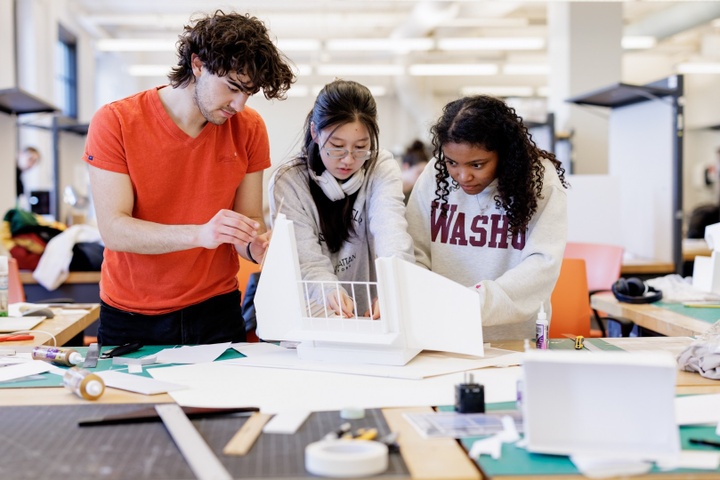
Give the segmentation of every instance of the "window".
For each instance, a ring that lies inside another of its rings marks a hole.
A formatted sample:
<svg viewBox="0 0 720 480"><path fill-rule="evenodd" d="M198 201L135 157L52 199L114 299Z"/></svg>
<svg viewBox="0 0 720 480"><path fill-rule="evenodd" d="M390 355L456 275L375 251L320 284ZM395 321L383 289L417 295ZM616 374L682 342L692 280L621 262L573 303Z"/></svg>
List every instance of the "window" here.
<svg viewBox="0 0 720 480"><path fill-rule="evenodd" d="M77 118L78 103L77 100L77 44L76 37L61 25L59 25L58 32L58 40L56 46L57 71L56 80L56 101L62 112L66 117Z"/></svg>

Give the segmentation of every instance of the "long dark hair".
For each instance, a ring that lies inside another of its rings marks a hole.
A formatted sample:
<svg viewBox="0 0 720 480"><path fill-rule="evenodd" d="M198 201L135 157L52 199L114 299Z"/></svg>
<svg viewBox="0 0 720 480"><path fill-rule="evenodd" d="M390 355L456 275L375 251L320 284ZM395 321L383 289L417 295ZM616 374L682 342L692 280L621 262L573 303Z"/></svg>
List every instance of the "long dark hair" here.
<svg viewBox="0 0 720 480"><path fill-rule="evenodd" d="M537 209L537 201L542 195L544 168L541 162L544 157L552 162L564 187L569 187L564 176L565 170L553 154L537 147L522 120L513 109L501 100L490 96L479 95L459 99L449 103L443 109L443 114L431 129L434 154L438 160L435 165L436 173L436 199L445 213L450 186L457 186L448 173L442 146L448 143L470 144L498 154L497 178L498 182L498 194L494 197L496 206L506 211L510 231L515 234L524 231Z"/></svg>
<svg viewBox="0 0 720 480"><path fill-rule="evenodd" d="M313 140L311 124L317 133L329 128L333 130L343 125L357 121L365 126L370 136L370 149L374 152L371 158L366 161L361 168L365 169L366 174L372 171L377 159L379 128L377 122L377 109L375 101L368 88L354 81L342 80L335 80L324 87L317 96L313 108L306 117L301 150L294 163L295 167L312 169L316 175L321 175L326 170L320 155L320 146ZM353 221L353 206L358 194L358 191L336 202L331 201L308 175L308 183L310 191L319 213L320 230L330 252L336 253L355 232Z"/></svg>
<svg viewBox="0 0 720 480"><path fill-rule="evenodd" d="M220 9L213 14L199 20L192 26L187 24L177 43L178 53L178 65L174 67L168 77L173 87L188 86L194 79L192 68L192 54L197 55L207 69L215 75L222 76L235 72L249 76L255 94L262 89L265 98L282 98L295 80L289 61L277 48L273 43L264 24L258 19L247 14L230 13L224 14Z"/></svg>

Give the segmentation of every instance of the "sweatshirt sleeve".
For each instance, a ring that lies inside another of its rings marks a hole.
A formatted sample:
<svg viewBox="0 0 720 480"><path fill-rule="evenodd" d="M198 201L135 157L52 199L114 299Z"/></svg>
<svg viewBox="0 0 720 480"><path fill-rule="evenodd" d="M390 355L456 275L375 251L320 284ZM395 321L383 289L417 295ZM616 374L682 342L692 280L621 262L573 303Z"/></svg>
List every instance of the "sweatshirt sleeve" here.
<svg viewBox="0 0 720 480"><path fill-rule="evenodd" d="M301 166L280 166L273 175L269 183L269 197L271 218L275 218L278 208L282 202L281 212L293 222L300 266L304 280L323 281L337 281L330 258L323 253L320 243L320 234L316 208L307 184L307 179Z"/></svg>
<svg viewBox="0 0 720 480"><path fill-rule="evenodd" d="M538 202L538 210L530 222L522 262L507 271L495 280L483 280L476 289L481 297L483 321L483 326L488 326L515 323L533 318L542 302L548 307L550 298L559 274L567 236L567 195L559 180L550 181L546 173L543 197ZM554 168L548 167L552 169L551 175L555 174Z"/></svg>
<svg viewBox="0 0 720 480"><path fill-rule="evenodd" d="M383 149L379 154L368 188L368 229L373 242L375 257L384 257L395 256L415 264L413 250L413 242L408 230L407 222L405 216L405 205L403 199L401 174L399 165L390 152Z"/></svg>

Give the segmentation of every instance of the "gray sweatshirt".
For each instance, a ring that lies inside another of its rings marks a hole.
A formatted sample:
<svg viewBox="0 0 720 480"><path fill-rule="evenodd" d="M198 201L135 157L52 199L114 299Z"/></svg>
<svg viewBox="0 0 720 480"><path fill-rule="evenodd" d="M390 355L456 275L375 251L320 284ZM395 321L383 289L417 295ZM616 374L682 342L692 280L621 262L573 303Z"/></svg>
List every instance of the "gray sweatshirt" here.
<svg viewBox="0 0 720 480"><path fill-rule="evenodd" d="M374 261L378 257L396 256L410 262L415 263L412 239L408 233L403 198L400 166L389 151L381 150L378 154L376 166L366 176L353 205L355 234L335 253L330 253L325 242L321 238L319 214L310 192L308 174L306 164L293 162L280 166L271 177L269 184L269 199L271 218L274 218L282 200L281 212L293 222L303 280L323 281L360 282L377 281ZM355 312L361 315L369 308L366 301L367 295L355 294L358 308ZM322 305L322 291L316 288L311 291L313 300ZM343 283L342 288L352 297L349 285Z"/></svg>
<svg viewBox="0 0 720 480"><path fill-rule="evenodd" d="M426 166L413 189L407 208L407 219L414 242L417 263L456 282L476 290L480 298L484 341L515 340L535 337L534 325L541 301L549 313L549 300L559 274L567 237L567 195L551 162L544 160L545 173L543 181L542 198L538 198L538 207L528 226L526 234L515 238L509 234L504 210L497 208L493 197L497 194L497 179L477 195L468 195L458 187L451 187L447 198L450 209L446 217L440 217L440 210L430 212L435 198L435 159Z"/></svg>

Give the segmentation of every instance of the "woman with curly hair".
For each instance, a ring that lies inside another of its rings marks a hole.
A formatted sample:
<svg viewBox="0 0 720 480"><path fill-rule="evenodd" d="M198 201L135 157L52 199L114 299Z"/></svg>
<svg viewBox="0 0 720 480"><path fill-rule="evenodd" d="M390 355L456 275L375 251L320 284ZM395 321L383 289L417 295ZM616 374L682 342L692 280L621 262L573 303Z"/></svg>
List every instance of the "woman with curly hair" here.
<svg viewBox="0 0 720 480"><path fill-rule="evenodd" d="M414 263L412 240L407 230L399 164L390 152L379 148L376 102L368 88L354 81L334 80L321 90L305 122L302 147L299 154L289 162L279 167L270 180L270 209L273 219L278 210L293 222L303 280L316 282L325 281L322 290L317 283L309 290L314 309L320 316L326 308L341 316L366 315L377 319L380 315L372 291L369 299L363 288L354 292L351 282L377 281L374 260L378 257L395 256Z"/></svg>
<svg viewBox="0 0 720 480"><path fill-rule="evenodd" d="M418 180L408 203L407 216L410 232L414 240L416 261L421 265L452 280L475 289L481 300L484 340L524 339L534 337L534 321L541 302L548 311L549 299L559 274L567 234L567 203L564 170L553 154L540 149L536 146L521 119L512 108L497 98L482 95L462 98L445 105L442 115L432 129L434 157Z"/></svg>

